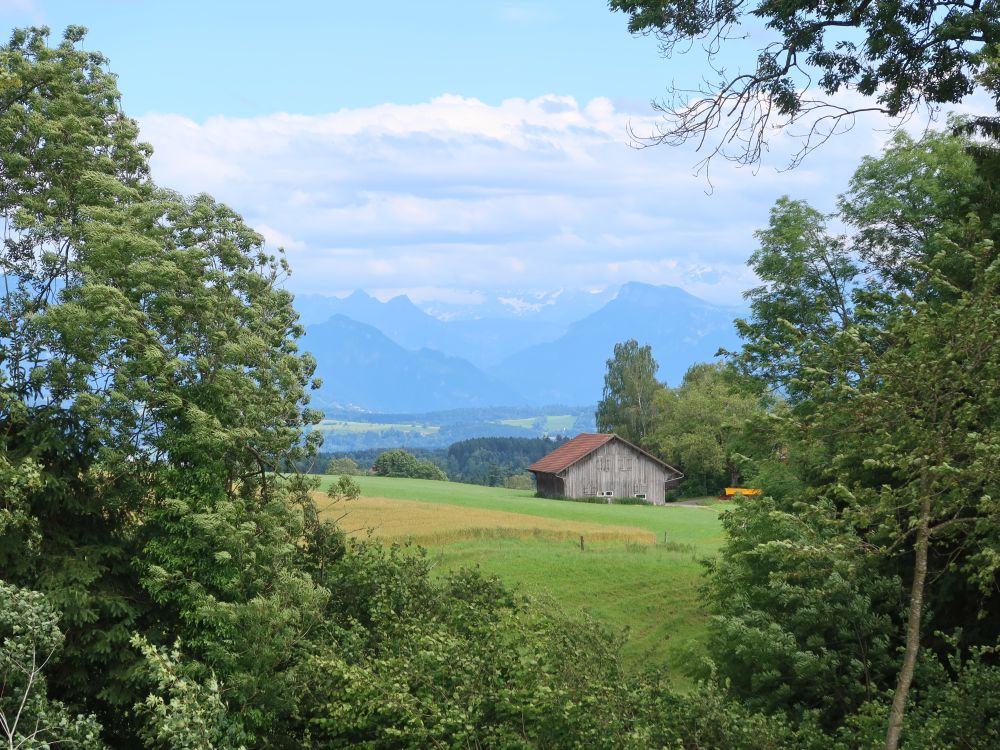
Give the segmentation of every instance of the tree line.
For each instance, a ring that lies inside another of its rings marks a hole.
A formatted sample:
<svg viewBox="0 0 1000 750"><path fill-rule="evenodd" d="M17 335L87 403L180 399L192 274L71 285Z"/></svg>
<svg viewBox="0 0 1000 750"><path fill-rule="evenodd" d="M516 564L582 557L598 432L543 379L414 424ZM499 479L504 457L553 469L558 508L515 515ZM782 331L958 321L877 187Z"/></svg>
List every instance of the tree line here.
<svg viewBox="0 0 1000 750"><path fill-rule="evenodd" d="M778 402L755 380L741 375L730 363L700 363L690 367L677 387L672 388L656 379L658 367L650 347L633 339L616 345L613 357L608 360L603 396L597 407L596 420L599 432L613 432L683 471L685 475L677 491L682 496L717 495L724 486L739 486L742 482L755 483L757 471L752 457L760 457L776 447L758 443L759 423Z"/></svg>
<svg viewBox="0 0 1000 750"><path fill-rule="evenodd" d="M445 449L403 449L354 451L331 454L320 453L303 468L307 472L311 466L318 472L330 475L353 475L371 472L381 475L441 479L488 486L515 486L519 489L531 489L533 481L526 468L565 442L565 438L538 438L480 437L456 442Z"/></svg>

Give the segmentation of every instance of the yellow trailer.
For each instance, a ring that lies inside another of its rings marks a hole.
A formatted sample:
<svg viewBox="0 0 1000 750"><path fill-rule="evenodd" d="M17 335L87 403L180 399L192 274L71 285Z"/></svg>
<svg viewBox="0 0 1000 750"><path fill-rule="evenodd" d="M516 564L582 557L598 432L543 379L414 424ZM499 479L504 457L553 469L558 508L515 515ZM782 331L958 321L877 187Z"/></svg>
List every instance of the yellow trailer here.
<svg viewBox="0 0 1000 750"><path fill-rule="evenodd" d="M721 496L720 497L724 499L730 499L737 495L748 496L758 496L762 495L762 489L755 488L725 487Z"/></svg>

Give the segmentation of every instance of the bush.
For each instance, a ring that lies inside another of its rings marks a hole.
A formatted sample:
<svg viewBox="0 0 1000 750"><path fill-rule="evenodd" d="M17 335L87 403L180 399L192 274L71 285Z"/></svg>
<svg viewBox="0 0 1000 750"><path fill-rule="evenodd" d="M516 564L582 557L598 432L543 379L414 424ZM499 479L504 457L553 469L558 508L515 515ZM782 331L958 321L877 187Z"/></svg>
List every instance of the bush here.
<svg viewBox="0 0 1000 750"><path fill-rule="evenodd" d="M394 477L403 477L447 481L448 477L439 467L429 461L422 461L403 449L393 449L382 453L376 459L372 468L379 476Z"/></svg>
<svg viewBox="0 0 1000 750"><path fill-rule="evenodd" d="M620 498L611 498L612 504L625 505L653 505L652 501L636 497L622 497Z"/></svg>
<svg viewBox="0 0 1000 750"><path fill-rule="evenodd" d="M354 459L347 457L333 459L328 463L324 472L325 474L335 476L356 476L362 473L358 464Z"/></svg>
<svg viewBox="0 0 1000 750"><path fill-rule="evenodd" d="M508 489L523 490L534 490L534 480L531 474L525 473L508 476L504 481L504 487Z"/></svg>

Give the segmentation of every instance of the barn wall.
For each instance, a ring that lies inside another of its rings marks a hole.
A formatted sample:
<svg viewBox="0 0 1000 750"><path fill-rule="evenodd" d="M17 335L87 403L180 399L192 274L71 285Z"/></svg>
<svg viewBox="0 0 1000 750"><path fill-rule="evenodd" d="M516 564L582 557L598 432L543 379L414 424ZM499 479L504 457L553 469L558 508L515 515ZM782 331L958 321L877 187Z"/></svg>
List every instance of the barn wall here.
<svg viewBox="0 0 1000 750"><path fill-rule="evenodd" d="M565 474L565 496L570 497L598 496L609 490L614 492L614 497L632 497L638 494L645 494L647 500L655 504L664 504L664 482L672 477L661 465L619 440L612 440L568 468Z"/></svg>
<svg viewBox="0 0 1000 750"><path fill-rule="evenodd" d="M557 497L564 496L565 492L563 479L554 474L541 472L537 472L535 475L537 491L548 497Z"/></svg>

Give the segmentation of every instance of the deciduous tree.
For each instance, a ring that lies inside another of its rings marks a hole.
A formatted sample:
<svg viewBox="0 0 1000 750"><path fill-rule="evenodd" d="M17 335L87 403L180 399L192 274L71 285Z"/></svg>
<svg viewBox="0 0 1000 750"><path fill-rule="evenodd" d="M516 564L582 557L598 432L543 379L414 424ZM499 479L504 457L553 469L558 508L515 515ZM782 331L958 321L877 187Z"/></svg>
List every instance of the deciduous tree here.
<svg viewBox="0 0 1000 750"><path fill-rule="evenodd" d="M223 674L245 729L259 741L274 730L275 717L285 706L280 677L295 659L295 646L317 622L327 597L296 562L303 523L292 502L307 502L303 488L288 487L274 470L309 450L315 441L303 433L317 417L305 407L313 360L297 351L298 326L290 295L278 286L288 267L236 213L205 195L187 199L156 188L148 179L148 148L137 142L137 125L120 112L114 79L101 56L77 50L83 31L73 27L58 46L50 48L46 29L17 32L0 53L0 153L0 216L3 222L4 315L0 316L0 470L19 479L1 492L12 500L0 531L0 577L43 592L63 615L66 643L50 677L54 692L77 710L98 711L109 737L130 736L138 654L128 644L138 630L156 644L166 631L182 638L194 665Z"/></svg>
<svg viewBox="0 0 1000 750"><path fill-rule="evenodd" d="M47 688L47 673L63 642L63 635L58 626L58 615L41 593L27 590L0 581L0 740L4 747L22 750L43 750L64 745L85 750L102 750L105 746L100 740L101 727L92 715L74 714L61 703L50 699Z"/></svg>
<svg viewBox="0 0 1000 750"><path fill-rule="evenodd" d="M936 625L959 625L943 607L927 607L936 593L927 583L934 574L983 585L980 608L989 608L997 576L995 546L1000 518L994 499L1000 491L1000 416L995 383L1000 374L1000 308L997 304L1000 262L995 248L995 225L988 191L985 206L968 193L954 195L932 182L980 168L968 147L953 149L936 135L925 144L898 137L881 162L866 161L842 202L847 217L858 224L858 265L835 274L835 262L818 266L819 283L799 271L800 246L818 253L832 244L814 220L802 224L782 223L789 208L803 216L802 208L786 202L779 207L754 261L767 285L752 292L754 319L740 328L748 340L742 359L744 365L795 396L786 433L807 486L799 499L826 497L837 515L851 523L867 548L907 583L905 628L896 641L905 648L894 687L886 747L898 747L909 690L931 611ZM787 241L769 242L777 228L792 228ZM940 217L932 227L922 223L923 212ZM833 296L814 293L826 287L846 290ZM973 637L996 638L996 628ZM789 304L799 296L811 304ZM835 303L848 300L843 314Z"/></svg>
<svg viewBox="0 0 1000 750"><path fill-rule="evenodd" d="M997 47L1000 30L1000 12L993 3L974 0L811 3L800 0L735 0L727 3L710 0L609 0L611 9L627 13L629 32L656 35L666 56L698 50L706 54L712 76L699 91L672 90L673 98L656 106L666 115L662 129L648 139L653 143L708 143L709 158L717 154L744 163L758 163L775 128L793 128L803 141L794 163L815 146L848 127L859 112L874 111L902 121L923 106L931 108L961 102L979 89L1000 98ZM759 39L756 56L745 66L727 64L738 39ZM1000 122L995 115L983 115L971 124L995 136ZM861 100L835 96L847 91L860 93Z"/></svg>
<svg viewBox="0 0 1000 750"><path fill-rule="evenodd" d="M599 432L613 432L633 443L643 445L654 426L657 414L656 394L664 387L656 380L657 364L648 345L640 346L635 339L615 344L613 357L607 361L602 400L598 404L596 412L596 425Z"/></svg>
<svg viewBox="0 0 1000 750"><path fill-rule="evenodd" d="M741 387L736 374L723 365L703 363L694 365L685 374L682 384L677 389L664 389L658 396L660 406L654 431L647 441L650 447L669 462L683 469L685 476L683 491L687 494L712 494L725 484L737 485L741 475L740 457L749 452L746 433L749 420L764 408L759 396Z"/></svg>

